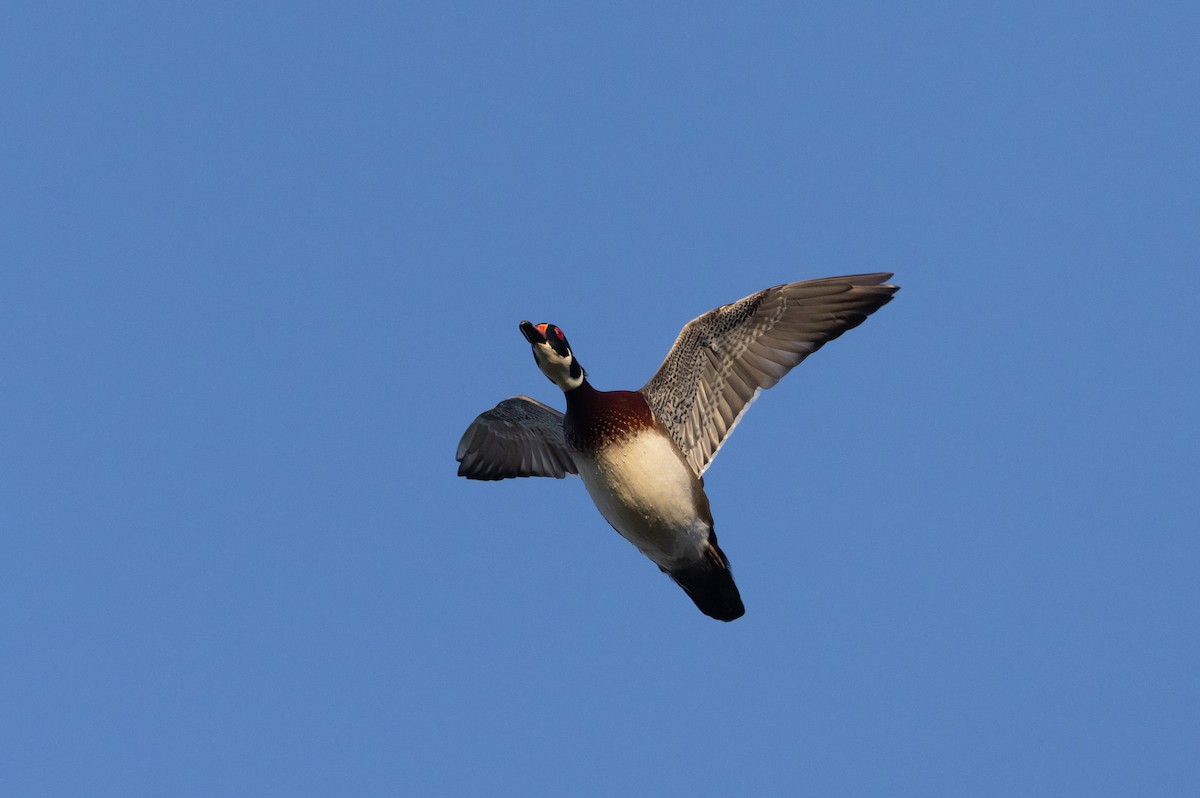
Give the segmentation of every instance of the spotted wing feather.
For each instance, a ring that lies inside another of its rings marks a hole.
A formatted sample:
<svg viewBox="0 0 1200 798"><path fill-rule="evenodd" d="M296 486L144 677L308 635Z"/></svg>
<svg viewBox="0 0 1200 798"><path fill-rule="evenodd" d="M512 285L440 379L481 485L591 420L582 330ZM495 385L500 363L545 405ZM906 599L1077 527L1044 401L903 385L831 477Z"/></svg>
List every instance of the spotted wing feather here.
<svg viewBox="0 0 1200 798"><path fill-rule="evenodd" d="M760 391L775 386L784 375L827 342L860 324L872 313L890 300L899 287L885 284L892 274L879 273L818 279L772 287L699 316L684 327L657 372L642 389L657 418L666 427L698 476L703 474L746 409Z"/></svg>
<svg viewBox="0 0 1200 798"><path fill-rule="evenodd" d="M577 474L577 469L566 445L563 430L563 413L528 397L518 396L503 400L494 408L483 413L468 427L458 445L456 460L460 463L457 475L476 480L498 480L507 478L537 476L563 478L568 474Z"/></svg>

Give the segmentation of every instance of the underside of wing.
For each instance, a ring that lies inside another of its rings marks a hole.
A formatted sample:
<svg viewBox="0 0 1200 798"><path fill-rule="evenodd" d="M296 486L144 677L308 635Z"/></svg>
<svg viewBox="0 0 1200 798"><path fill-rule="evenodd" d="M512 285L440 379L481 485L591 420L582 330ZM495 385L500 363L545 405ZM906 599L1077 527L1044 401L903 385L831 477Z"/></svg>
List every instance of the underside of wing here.
<svg viewBox="0 0 1200 798"><path fill-rule="evenodd" d="M818 279L772 287L699 316L684 327L655 376L641 389L658 418L670 433L697 475L702 475L737 422L758 393L777 384L784 375L827 342L860 324L872 313L890 300L899 287L885 284L892 274L879 273Z"/></svg>
<svg viewBox="0 0 1200 798"><path fill-rule="evenodd" d="M458 475L471 479L486 480L536 476L561 478L578 472L566 444L563 431L563 413L528 397L518 396L503 400L494 408L479 415L465 432L458 446L456 459L459 463Z"/></svg>

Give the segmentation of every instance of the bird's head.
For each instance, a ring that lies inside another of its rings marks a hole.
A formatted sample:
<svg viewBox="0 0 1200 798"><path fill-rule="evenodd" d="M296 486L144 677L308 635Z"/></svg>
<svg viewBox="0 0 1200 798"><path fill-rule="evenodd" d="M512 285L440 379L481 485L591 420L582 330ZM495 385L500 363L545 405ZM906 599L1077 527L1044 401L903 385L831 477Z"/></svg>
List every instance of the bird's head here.
<svg viewBox="0 0 1200 798"><path fill-rule="evenodd" d="M531 346L535 360L540 370L564 392L577 388L584 382L585 372L574 356L567 340L561 329L554 325L545 323L535 325L527 321L521 321L520 330Z"/></svg>

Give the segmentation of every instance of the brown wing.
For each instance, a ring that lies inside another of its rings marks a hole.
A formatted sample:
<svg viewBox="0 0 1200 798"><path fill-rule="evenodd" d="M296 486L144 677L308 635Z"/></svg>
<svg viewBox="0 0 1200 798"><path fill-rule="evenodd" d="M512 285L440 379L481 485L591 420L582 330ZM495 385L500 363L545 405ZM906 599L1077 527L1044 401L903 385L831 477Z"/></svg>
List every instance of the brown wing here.
<svg viewBox="0 0 1200 798"><path fill-rule="evenodd" d="M487 480L535 476L563 478L568 474L578 473L565 441L563 430L563 413L526 396L517 396L502 401L494 408L478 416L465 432L458 446L456 459L460 464L457 475L472 479Z"/></svg>
<svg viewBox="0 0 1200 798"><path fill-rule="evenodd" d="M863 322L868 316L890 300L899 287L884 283L893 275L878 273L818 279L773 287L704 314L685 325L656 374L642 389L657 418L664 424L698 476L702 475L737 422L759 392L775 385L785 374L826 343Z"/></svg>

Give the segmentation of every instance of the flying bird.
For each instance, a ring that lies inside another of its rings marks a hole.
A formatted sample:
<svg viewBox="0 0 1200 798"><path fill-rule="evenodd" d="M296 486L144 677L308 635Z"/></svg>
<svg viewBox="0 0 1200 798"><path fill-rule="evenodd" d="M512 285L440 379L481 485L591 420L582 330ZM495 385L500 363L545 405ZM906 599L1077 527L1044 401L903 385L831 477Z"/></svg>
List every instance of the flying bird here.
<svg viewBox="0 0 1200 798"><path fill-rule="evenodd" d="M519 326L542 373L564 391L566 414L526 396L511 397L478 416L464 433L457 450L458 475L479 481L534 476L561 478L578 474L600 513L613 528L671 577L705 615L727 622L743 616L745 609L727 559L718 542L702 476L759 391L775 386L784 375L827 342L858 325L892 298L899 286L887 284L890 272L825 278L775 286L710 311L685 325L656 373L642 388L632 391L600 391L591 386L563 331L553 324L522 321Z"/></svg>

